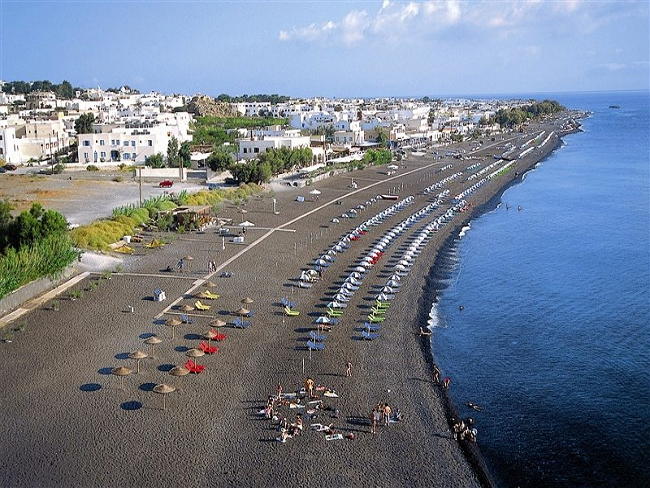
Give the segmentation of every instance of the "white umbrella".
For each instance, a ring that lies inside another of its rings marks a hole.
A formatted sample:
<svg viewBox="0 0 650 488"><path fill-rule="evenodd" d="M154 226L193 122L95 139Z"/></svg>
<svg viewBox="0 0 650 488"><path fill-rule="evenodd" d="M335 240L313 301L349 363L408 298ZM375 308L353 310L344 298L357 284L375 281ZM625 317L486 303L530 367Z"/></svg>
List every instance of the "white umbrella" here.
<svg viewBox="0 0 650 488"><path fill-rule="evenodd" d="M255 224L249 221L245 221L239 224L237 224L241 227L251 227L255 226Z"/></svg>
<svg viewBox="0 0 650 488"><path fill-rule="evenodd" d="M309 192L312 195L320 195L321 193L322 192L316 189L314 189Z"/></svg>

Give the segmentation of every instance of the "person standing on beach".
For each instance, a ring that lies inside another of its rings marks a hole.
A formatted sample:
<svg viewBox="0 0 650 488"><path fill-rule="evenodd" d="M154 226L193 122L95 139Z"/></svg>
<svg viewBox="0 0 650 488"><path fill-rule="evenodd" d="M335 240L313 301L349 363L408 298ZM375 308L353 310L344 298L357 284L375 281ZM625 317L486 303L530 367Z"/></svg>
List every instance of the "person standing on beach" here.
<svg viewBox="0 0 650 488"><path fill-rule="evenodd" d="M315 385L314 380L310 377L308 377L305 381L305 389L310 398L314 397L313 393L314 385Z"/></svg>
<svg viewBox="0 0 650 488"><path fill-rule="evenodd" d="M372 414L372 433L376 433L377 432L377 428L381 420L382 413L379 405L373 409Z"/></svg>
<svg viewBox="0 0 650 488"><path fill-rule="evenodd" d="M282 388L281 384L278 383L277 388L276 386L277 399L280 400L282 395L283 388Z"/></svg>
<svg viewBox="0 0 650 488"><path fill-rule="evenodd" d="M351 377L352 375L352 363L349 361L347 361L346 366L346 377Z"/></svg>
<svg viewBox="0 0 650 488"><path fill-rule="evenodd" d="M178 262L177 265L177 270L180 272L182 272L184 264L184 261L182 257Z"/></svg>
<svg viewBox="0 0 650 488"><path fill-rule="evenodd" d="M375 434L376 432L377 423L376 414L376 409L372 408L370 415L371 429L371 434Z"/></svg>
<svg viewBox="0 0 650 488"><path fill-rule="evenodd" d="M388 403L386 403L383 410L384 423L387 427L388 426L390 421L390 417L392 410Z"/></svg>
<svg viewBox="0 0 650 488"><path fill-rule="evenodd" d="M440 384L440 370L436 364L433 364L433 381L435 385Z"/></svg>
<svg viewBox="0 0 650 488"><path fill-rule="evenodd" d="M444 389L448 389L451 382L451 378L449 377L445 377L443 380L443 381L442 385Z"/></svg>

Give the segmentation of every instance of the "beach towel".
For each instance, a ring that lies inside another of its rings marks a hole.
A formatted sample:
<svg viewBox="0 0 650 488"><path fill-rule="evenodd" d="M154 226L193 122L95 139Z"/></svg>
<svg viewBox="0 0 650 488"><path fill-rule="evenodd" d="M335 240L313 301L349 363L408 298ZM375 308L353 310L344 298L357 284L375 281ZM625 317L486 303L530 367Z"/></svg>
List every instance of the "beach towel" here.
<svg viewBox="0 0 650 488"><path fill-rule="evenodd" d="M344 438L342 434L334 434L330 435L326 435L325 437L327 441L338 440L343 440Z"/></svg>
<svg viewBox="0 0 650 488"><path fill-rule="evenodd" d="M325 391L327 392L323 393L323 396L333 398L338 398L338 396L335 392L331 391Z"/></svg>

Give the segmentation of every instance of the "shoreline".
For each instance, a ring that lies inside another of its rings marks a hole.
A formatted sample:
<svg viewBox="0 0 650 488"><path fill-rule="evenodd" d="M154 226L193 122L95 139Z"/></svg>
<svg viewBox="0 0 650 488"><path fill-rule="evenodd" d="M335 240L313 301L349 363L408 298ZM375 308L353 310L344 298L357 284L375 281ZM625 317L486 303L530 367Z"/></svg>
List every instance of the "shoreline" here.
<svg viewBox="0 0 650 488"><path fill-rule="evenodd" d="M443 280L440 270L447 259L450 252L456 249L462 229L473 221L498 208L504 193L510 188L524 181L526 175L540 165L557 150L562 148L565 144L564 139L567 135L583 132L580 124L575 130L567 131L558 136L554 145L540 158L529 163L511 179L503 185L485 202L477 206L454 226L438 250L435 251L435 257L426 275L423 291L418 298L418 324L426 323L430 312L432 303L438 303L445 287L440 286ZM489 488L493 488L498 486L481 450L479 443L464 441L457 441L460 449L482 486ZM446 415L448 426L452 427L452 418L461 418L459 411L448 390L437 387L437 393ZM437 363L433 343L433 335L420 341L421 352L433 373L433 365Z"/></svg>

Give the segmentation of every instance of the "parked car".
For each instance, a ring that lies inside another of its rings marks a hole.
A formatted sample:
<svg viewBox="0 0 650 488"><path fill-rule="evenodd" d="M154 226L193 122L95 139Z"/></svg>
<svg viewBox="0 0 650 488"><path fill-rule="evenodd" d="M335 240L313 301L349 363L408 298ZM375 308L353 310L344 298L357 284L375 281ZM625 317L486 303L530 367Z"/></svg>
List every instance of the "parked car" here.
<svg viewBox="0 0 650 488"><path fill-rule="evenodd" d="M164 180L159 183L159 187L162 188L171 188L173 185L173 181L169 180Z"/></svg>
<svg viewBox="0 0 650 488"><path fill-rule="evenodd" d="M6 164L4 167L5 170L10 171L15 171L17 168L17 166L12 164Z"/></svg>
<svg viewBox="0 0 650 488"><path fill-rule="evenodd" d="M7 170L3 167L0 167L0 174L5 173L6 173Z"/></svg>

